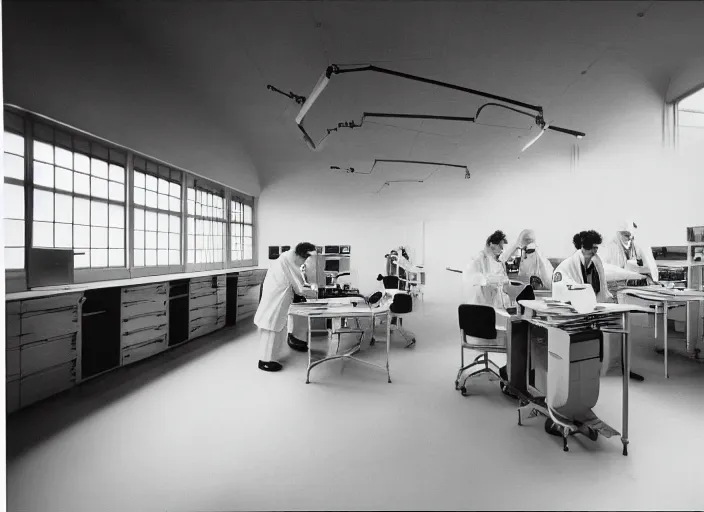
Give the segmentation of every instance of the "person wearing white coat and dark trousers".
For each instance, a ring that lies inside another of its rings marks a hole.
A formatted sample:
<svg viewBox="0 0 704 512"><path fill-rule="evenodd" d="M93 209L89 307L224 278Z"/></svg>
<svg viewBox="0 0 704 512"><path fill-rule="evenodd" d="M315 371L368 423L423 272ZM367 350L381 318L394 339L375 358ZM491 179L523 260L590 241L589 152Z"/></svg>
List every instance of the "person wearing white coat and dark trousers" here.
<svg viewBox="0 0 704 512"><path fill-rule="evenodd" d="M254 323L260 328L260 356L258 365L261 370L273 372L281 370L282 366L276 359L281 348L287 336L288 312L294 298L294 293L309 298L317 298L318 294L317 290L305 287L304 279L301 268L308 257L316 252L316 248L313 244L305 242L298 244L294 250L285 251L275 260L271 264L263 283L261 300L254 318Z"/></svg>

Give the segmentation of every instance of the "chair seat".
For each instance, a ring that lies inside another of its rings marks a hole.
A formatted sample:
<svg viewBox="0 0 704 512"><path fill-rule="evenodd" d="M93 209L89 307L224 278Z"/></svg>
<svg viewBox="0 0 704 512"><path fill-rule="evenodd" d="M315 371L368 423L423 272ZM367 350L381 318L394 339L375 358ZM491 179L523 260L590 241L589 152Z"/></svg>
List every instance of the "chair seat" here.
<svg viewBox="0 0 704 512"><path fill-rule="evenodd" d="M492 345L475 345L465 343L461 344L463 349L468 349L482 352L501 353L506 353L507 351L506 346Z"/></svg>

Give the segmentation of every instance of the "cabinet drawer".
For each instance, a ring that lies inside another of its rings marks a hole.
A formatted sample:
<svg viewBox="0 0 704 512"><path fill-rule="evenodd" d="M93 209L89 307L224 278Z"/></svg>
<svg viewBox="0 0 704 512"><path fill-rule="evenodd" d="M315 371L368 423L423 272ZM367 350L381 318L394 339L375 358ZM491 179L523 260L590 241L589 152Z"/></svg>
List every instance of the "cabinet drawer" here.
<svg viewBox="0 0 704 512"><path fill-rule="evenodd" d="M206 316L218 316L218 305L209 305L201 307L197 308L194 308L189 311L189 321L192 321L194 319Z"/></svg>
<svg viewBox="0 0 704 512"><path fill-rule="evenodd" d="M579 361L592 358L598 358L600 351L600 343L598 339L592 339L594 340L589 340L570 344L570 361Z"/></svg>
<svg viewBox="0 0 704 512"><path fill-rule="evenodd" d="M206 307L211 306L215 306L218 302L218 298L216 294L210 294L212 295L207 295L196 298L189 299L189 309L194 310L198 308Z"/></svg>
<svg viewBox="0 0 704 512"><path fill-rule="evenodd" d="M191 300L206 296L212 295L216 295L219 289L213 288L203 288L196 290L191 290L189 297Z"/></svg>
<svg viewBox="0 0 704 512"><path fill-rule="evenodd" d="M214 325L217 321L219 317L216 311L212 310L211 314L204 314L192 317L189 321L189 326L192 327L200 325Z"/></svg>
<svg viewBox="0 0 704 512"><path fill-rule="evenodd" d="M190 326L189 331L189 339L193 339L213 332L219 328L213 323L208 324L200 325L194 325Z"/></svg>
<svg viewBox="0 0 704 512"><path fill-rule="evenodd" d="M167 305L167 301L165 298L161 300L140 300L128 303L122 303L122 319L127 319L146 314L166 312Z"/></svg>
<svg viewBox="0 0 704 512"><path fill-rule="evenodd" d="M75 385L75 362L71 362L66 364L43 371L21 379L20 384L20 406L24 407L70 388Z"/></svg>
<svg viewBox="0 0 704 512"><path fill-rule="evenodd" d="M20 374L20 356L21 352L19 348L10 349L6 350L6 381L18 378Z"/></svg>
<svg viewBox="0 0 704 512"><path fill-rule="evenodd" d="M70 335L23 346L21 350L21 373L23 377L75 360L77 355L75 335Z"/></svg>
<svg viewBox="0 0 704 512"><path fill-rule="evenodd" d="M168 283L160 283L158 284L153 284L129 287L122 288L122 303L124 304L141 300L163 300L162 296L166 296L168 293Z"/></svg>
<svg viewBox="0 0 704 512"><path fill-rule="evenodd" d="M59 311L48 313L35 313L23 315L21 325L21 345L33 342L77 332L78 328L78 319L77 306L67 310Z"/></svg>
<svg viewBox="0 0 704 512"><path fill-rule="evenodd" d="M16 379L6 383L6 413L9 414L19 409L20 407L20 379Z"/></svg>
<svg viewBox="0 0 704 512"><path fill-rule="evenodd" d="M19 333L18 335L12 336L6 336L6 349L14 348L18 348L20 345L20 339Z"/></svg>
<svg viewBox="0 0 704 512"><path fill-rule="evenodd" d="M6 337L20 336L21 331L21 318L19 313L14 313L6 312Z"/></svg>
<svg viewBox="0 0 704 512"><path fill-rule="evenodd" d="M131 346L155 339L166 334L167 329L167 325L163 325L155 328L148 328L127 333L123 333L121 339L121 345L123 348Z"/></svg>
<svg viewBox="0 0 704 512"><path fill-rule="evenodd" d="M129 333L140 329L149 328L155 328L168 323L167 313L164 311L153 314L144 314L125 319L123 317L121 333Z"/></svg>
<svg viewBox="0 0 704 512"><path fill-rule="evenodd" d="M144 359L163 351L167 348L166 335L163 335L157 339L149 340L140 344L124 348L122 355L122 364L125 365Z"/></svg>
<svg viewBox="0 0 704 512"><path fill-rule="evenodd" d="M22 314L35 312L56 310L61 309L67 309L72 307L76 307L83 294L72 294L68 295L62 295L38 299L24 300L21 304L21 310Z"/></svg>

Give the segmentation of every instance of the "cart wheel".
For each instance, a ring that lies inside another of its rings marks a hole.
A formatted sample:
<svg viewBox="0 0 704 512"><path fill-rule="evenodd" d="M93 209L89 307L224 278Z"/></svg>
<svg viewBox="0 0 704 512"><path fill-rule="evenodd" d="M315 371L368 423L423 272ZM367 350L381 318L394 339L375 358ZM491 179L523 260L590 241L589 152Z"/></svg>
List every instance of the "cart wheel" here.
<svg viewBox="0 0 704 512"><path fill-rule="evenodd" d="M462 386L460 389L462 396L467 396L467 391L465 386Z"/></svg>
<svg viewBox="0 0 704 512"><path fill-rule="evenodd" d="M459 382L457 379L455 382L455 390L459 390Z"/></svg>
<svg viewBox="0 0 704 512"><path fill-rule="evenodd" d="M599 434L598 432L592 429L589 429L588 431L588 435L589 439L595 442L598 440Z"/></svg>
<svg viewBox="0 0 704 512"><path fill-rule="evenodd" d="M521 414L520 410L516 411L518 412L518 425L521 426L522 426Z"/></svg>
<svg viewBox="0 0 704 512"><path fill-rule="evenodd" d="M623 452L622 452L624 456L627 456L628 454L627 446L629 445L625 444L623 446Z"/></svg>
<svg viewBox="0 0 704 512"><path fill-rule="evenodd" d="M388 382L388 383L392 383L391 379L389 377Z"/></svg>
<svg viewBox="0 0 704 512"><path fill-rule="evenodd" d="M373 346L375 343L375 338L372 337L369 344L371 345L369 346Z"/></svg>

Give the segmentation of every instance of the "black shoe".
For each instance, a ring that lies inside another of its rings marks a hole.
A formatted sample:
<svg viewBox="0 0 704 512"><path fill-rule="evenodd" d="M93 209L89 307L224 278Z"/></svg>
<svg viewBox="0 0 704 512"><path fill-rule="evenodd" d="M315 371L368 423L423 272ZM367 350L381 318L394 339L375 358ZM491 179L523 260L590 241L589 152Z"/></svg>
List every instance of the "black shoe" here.
<svg viewBox="0 0 704 512"><path fill-rule="evenodd" d="M547 418L545 422L545 430L548 434L559 437L564 437L560 428L549 418Z"/></svg>
<svg viewBox="0 0 704 512"><path fill-rule="evenodd" d="M299 339L295 338L292 334L288 334L288 345L294 350L302 352L308 352L308 343Z"/></svg>
<svg viewBox="0 0 704 512"><path fill-rule="evenodd" d="M280 371L283 367L280 363L273 361L266 362L260 360L258 364L259 369L262 370L270 372L275 372Z"/></svg>
<svg viewBox="0 0 704 512"><path fill-rule="evenodd" d="M630 378L631 380L640 381L640 382L644 381L644 377L631 371L630 374Z"/></svg>

